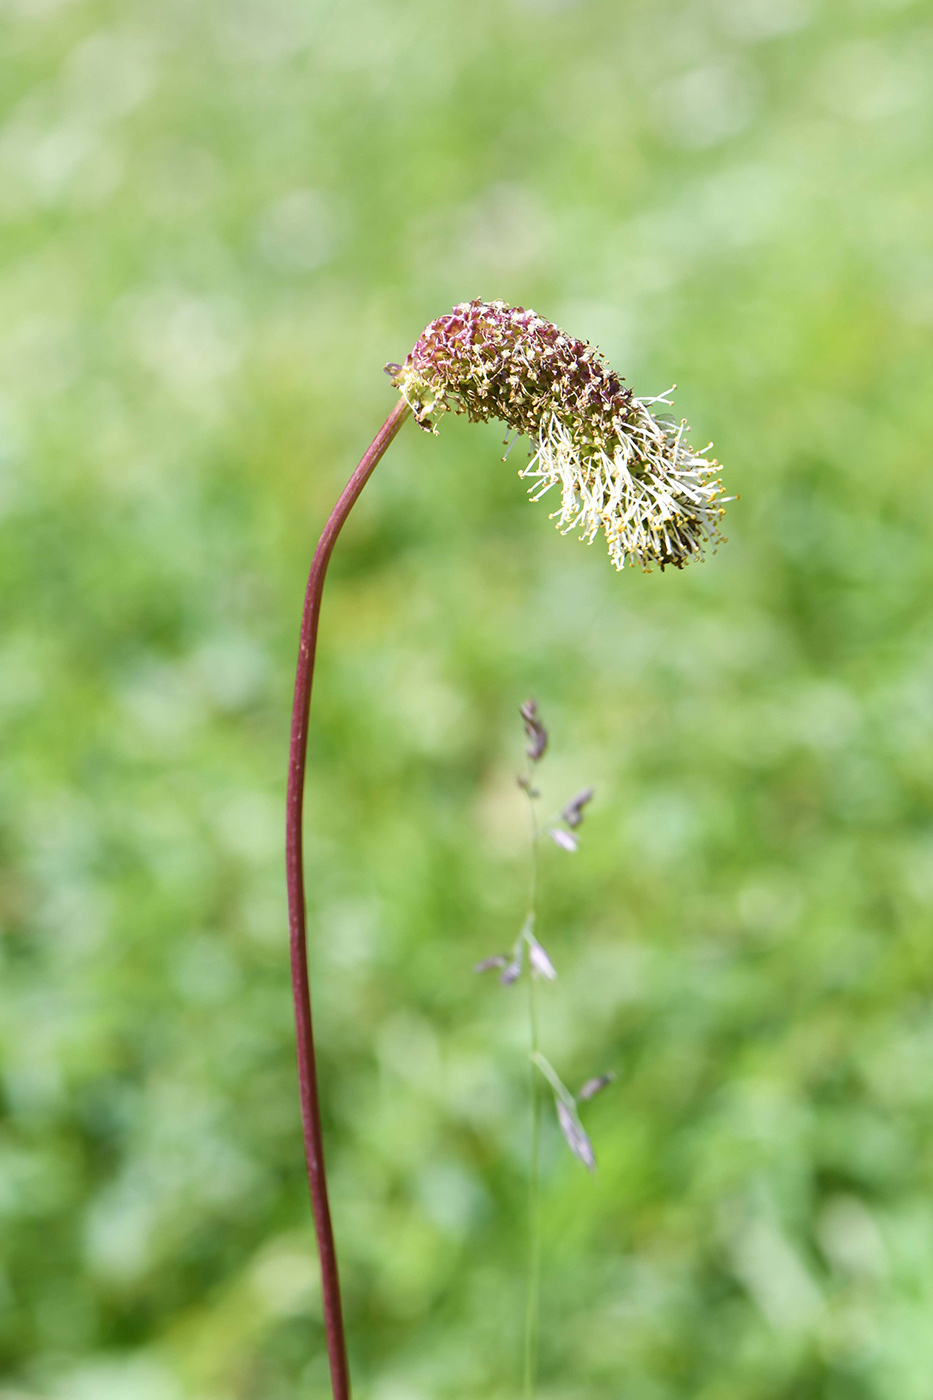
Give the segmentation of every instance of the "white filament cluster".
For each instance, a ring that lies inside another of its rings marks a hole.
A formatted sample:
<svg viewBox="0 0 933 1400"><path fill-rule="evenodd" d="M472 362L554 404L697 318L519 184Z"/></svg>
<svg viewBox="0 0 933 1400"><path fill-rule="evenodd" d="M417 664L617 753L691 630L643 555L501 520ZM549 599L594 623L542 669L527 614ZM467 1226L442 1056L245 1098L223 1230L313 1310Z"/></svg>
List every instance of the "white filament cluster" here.
<svg viewBox="0 0 933 1400"><path fill-rule="evenodd" d="M551 514L563 534L579 528L581 538L591 543L601 528L606 536L610 557L617 570L628 564L648 570L653 563L681 565L701 556L704 543L718 544L723 491L717 476L718 464L692 449L684 440L685 425L658 419L649 410L650 405L670 402L663 396L651 399L632 399L628 421L616 425L610 447L583 443L553 411L539 426L537 449L520 476L532 480L528 495L536 502L555 486L560 486L561 506Z"/></svg>

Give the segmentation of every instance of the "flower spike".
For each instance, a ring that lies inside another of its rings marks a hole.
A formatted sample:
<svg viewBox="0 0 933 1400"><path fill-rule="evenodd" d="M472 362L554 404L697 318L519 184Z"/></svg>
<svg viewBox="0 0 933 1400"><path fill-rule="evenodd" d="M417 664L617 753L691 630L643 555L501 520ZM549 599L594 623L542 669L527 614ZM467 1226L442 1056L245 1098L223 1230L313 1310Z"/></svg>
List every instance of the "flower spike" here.
<svg viewBox="0 0 933 1400"><path fill-rule="evenodd" d="M606 365L593 345L570 337L530 310L476 300L459 305L427 326L403 365L386 367L421 427L434 432L436 419L451 408L477 422L497 418L531 439L531 460L519 474L532 482L528 492L534 501L559 485L562 504L554 514L563 533L578 527L589 543L602 527L615 568L636 564L648 572L653 564L681 566L700 557L706 544L718 544L724 497L717 462L693 450L684 439L686 425L653 416L649 405L669 402L666 398L638 399Z"/></svg>

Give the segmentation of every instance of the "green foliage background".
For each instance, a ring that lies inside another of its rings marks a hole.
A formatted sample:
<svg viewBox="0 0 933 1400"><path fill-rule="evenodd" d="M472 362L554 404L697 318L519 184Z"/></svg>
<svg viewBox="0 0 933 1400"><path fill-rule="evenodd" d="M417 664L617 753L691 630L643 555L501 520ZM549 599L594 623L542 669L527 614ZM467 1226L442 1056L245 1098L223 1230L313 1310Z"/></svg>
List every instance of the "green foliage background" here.
<svg viewBox="0 0 933 1400"><path fill-rule="evenodd" d="M547 1125L541 1397L569 1400L930 1400L933 1370L933 476L933 83L933 13L922 0L353 0L4 0L0 7L0 894L4 1119L0 1128L0 1395L3 1400L286 1400L328 1393L293 1071L281 833L290 692L304 574L324 514L394 399L381 365L402 359L426 321L472 295L525 304L596 343L642 395L679 383L674 405L727 464L729 546L684 574L619 575L527 504L497 427L446 419L436 440L408 425L368 488L339 547L328 588L314 711L308 849L315 1001L354 1373L360 1400L506 1400L518 1392L528 1117L523 1002L470 968L515 938L526 878L517 704L533 692L553 733L545 788L556 803L590 781L598 790L577 856L547 852L541 935L562 976L545 994L544 1047L572 1084L611 1067L619 1082L586 1111L601 1168L591 1181Z"/></svg>

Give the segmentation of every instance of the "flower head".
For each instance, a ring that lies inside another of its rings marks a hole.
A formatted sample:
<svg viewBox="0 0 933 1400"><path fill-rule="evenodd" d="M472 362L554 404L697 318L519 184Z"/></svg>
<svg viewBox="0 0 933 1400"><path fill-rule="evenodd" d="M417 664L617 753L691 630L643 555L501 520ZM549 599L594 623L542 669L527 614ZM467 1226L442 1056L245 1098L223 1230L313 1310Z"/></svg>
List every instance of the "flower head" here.
<svg viewBox="0 0 933 1400"><path fill-rule="evenodd" d="M564 533L578 526L588 542L603 528L614 565L681 566L700 556L706 543L718 543L723 490L717 476L718 463L693 450L684 439L686 425L653 416L650 406L668 399L638 399L604 363L595 347L570 337L532 311L477 300L459 305L427 326L402 367L392 366L393 380L422 427L435 432L434 420L451 407L476 422L496 418L531 438L532 456L519 475L532 481L528 494L537 501L556 485L561 491L561 507L553 513Z"/></svg>

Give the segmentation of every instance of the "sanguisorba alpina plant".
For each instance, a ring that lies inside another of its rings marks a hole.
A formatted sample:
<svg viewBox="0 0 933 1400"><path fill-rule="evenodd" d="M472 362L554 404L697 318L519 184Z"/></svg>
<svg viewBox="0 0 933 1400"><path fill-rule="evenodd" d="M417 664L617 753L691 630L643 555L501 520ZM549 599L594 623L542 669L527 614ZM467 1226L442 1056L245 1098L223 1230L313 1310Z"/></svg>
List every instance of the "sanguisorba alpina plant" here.
<svg viewBox="0 0 933 1400"><path fill-rule="evenodd" d="M448 410L467 414L473 422L497 419L531 440L531 457L519 474L530 480L533 500L559 486L558 526L565 531L577 528L588 542L603 530L614 566L679 567L701 557L704 547L718 543L724 499L716 462L693 450L685 439L685 426L651 413L666 398L638 399L589 344L568 336L532 311L477 300L460 305L427 326L403 364L386 366L401 396L354 472L330 516L313 557L303 609L292 721L287 801L286 850L291 955L301 1107L309 1183L321 1265L324 1324L335 1400L348 1400L350 1392L336 1255L327 1194L310 1005L302 844L303 799L310 697L323 582L337 535L372 472L410 413L421 427L435 432L437 419Z"/></svg>

